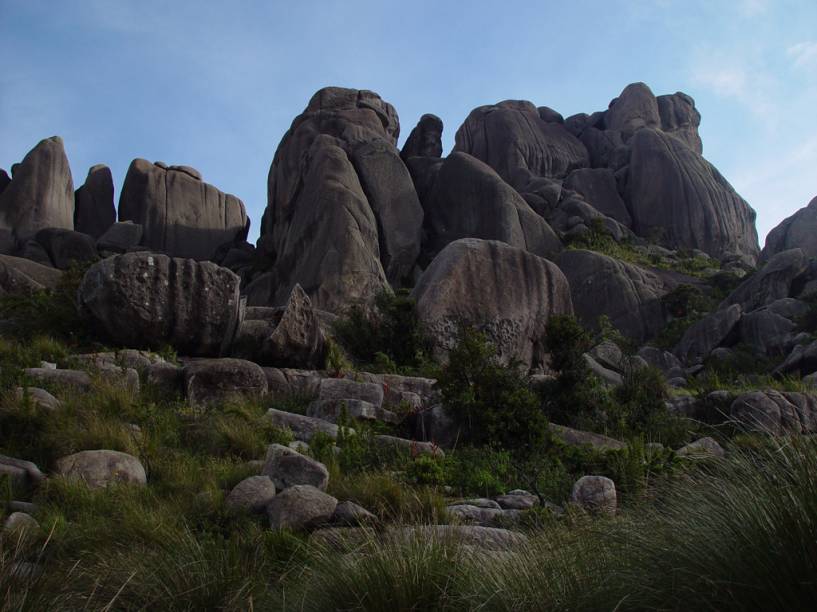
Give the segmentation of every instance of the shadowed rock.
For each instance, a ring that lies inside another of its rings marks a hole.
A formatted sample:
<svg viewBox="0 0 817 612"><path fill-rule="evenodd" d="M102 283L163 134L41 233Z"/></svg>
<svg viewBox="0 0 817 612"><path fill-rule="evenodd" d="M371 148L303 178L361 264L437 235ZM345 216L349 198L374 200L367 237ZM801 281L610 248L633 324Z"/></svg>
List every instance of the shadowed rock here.
<svg viewBox="0 0 817 612"><path fill-rule="evenodd" d="M808 205L784 220L768 234L764 248L761 254L761 261L766 262L779 253L788 250L797 248L802 250L806 256L812 258L817 257L817 196Z"/></svg>
<svg viewBox="0 0 817 612"><path fill-rule="evenodd" d="M611 102L605 117L606 128L621 132L625 141L637 131L643 128L661 128L661 120L657 100L648 86L641 82L628 85L617 98Z"/></svg>
<svg viewBox="0 0 817 612"><path fill-rule="evenodd" d="M119 220L131 221L143 227L142 245L172 256L200 260L210 259L221 245L245 238L249 228L248 219L243 203L235 196L223 193L214 187L202 181L197 171L179 166L164 167L141 159L135 159L128 169L119 202Z"/></svg>
<svg viewBox="0 0 817 612"><path fill-rule="evenodd" d="M573 171L565 180L564 188L576 191L588 203L601 213L627 226L631 226L632 220L624 202L621 198L617 190L614 174L611 170L601 168L595 169L584 168Z"/></svg>
<svg viewBox="0 0 817 612"><path fill-rule="evenodd" d="M441 119L435 115L431 114L424 114L420 119L416 127L413 128L402 149L400 155L405 162L408 158L417 156L424 157L434 157L439 158L442 154L442 144L441 140L443 129L443 123Z"/></svg>
<svg viewBox="0 0 817 612"><path fill-rule="evenodd" d="M434 260L420 279L412 294L417 303L417 313L435 344L436 353L443 355L455 345L459 323L464 323L484 331L496 347L499 358L504 364L516 359L529 366L540 364L544 356L543 338L547 321L551 314L572 314L573 310L567 279L553 263L526 251L499 242L467 238L451 243Z"/></svg>
<svg viewBox="0 0 817 612"><path fill-rule="evenodd" d="M90 168L85 182L75 193L74 229L98 239L116 220L116 211L114 203L114 187L110 167L100 164Z"/></svg>
<svg viewBox="0 0 817 612"><path fill-rule="evenodd" d="M701 117L695 106L693 98L682 92L676 92L675 94L658 96L657 100L659 112L661 119L661 128L664 132L672 135L686 143L695 153L702 154L702 142L698 130L701 121Z"/></svg>
<svg viewBox="0 0 817 612"><path fill-rule="evenodd" d="M42 141L26 155L22 162L14 167L12 180L0 194L0 229L10 230L18 242L22 243L42 228L56 228L73 229L74 205L74 193L72 177L61 137L55 136Z"/></svg>
<svg viewBox="0 0 817 612"><path fill-rule="evenodd" d="M55 290L62 276L62 272L53 268L22 258L5 255L0 255L0 295L28 295L46 289Z"/></svg>

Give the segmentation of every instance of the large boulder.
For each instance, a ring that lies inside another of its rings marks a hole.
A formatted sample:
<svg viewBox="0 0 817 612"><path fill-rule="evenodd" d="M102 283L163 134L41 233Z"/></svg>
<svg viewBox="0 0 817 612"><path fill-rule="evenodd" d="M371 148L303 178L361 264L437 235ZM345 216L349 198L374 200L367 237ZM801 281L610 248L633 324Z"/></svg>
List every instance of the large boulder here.
<svg viewBox="0 0 817 612"><path fill-rule="evenodd" d="M634 133L642 128L659 128L661 124L658 103L650 88L644 83L639 82L628 85L619 96L611 102L605 117L605 124L607 128L621 132L625 141Z"/></svg>
<svg viewBox="0 0 817 612"><path fill-rule="evenodd" d="M545 354L543 339L548 318L554 314L572 314L573 310L567 279L553 263L526 251L499 242L466 238L449 244L434 260L422 276L411 295L416 299L418 316L434 340L437 353L444 354L456 344L459 323L463 323L483 330L495 345L500 359L504 364L516 359L531 367L542 363Z"/></svg>
<svg viewBox="0 0 817 612"><path fill-rule="evenodd" d="M229 358L196 360L185 366L183 372L185 393L189 402L194 405L203 405L238 398L255 398L266 394L268 386L266 375L261 367L251 361Z"/></svg>
<svg viewBox="0 0 817 612"><path fill-rule="evenodd" d="M715 312L696 322L686 330L682 338L674 350L675 355L684 362L690 365L702 363L716 348L727 342L741 319L743 311L739 305L733 305Z"/></svg>
<svg viewBox="0 0 817 612"><path fill-rule="evenodd" d="M163 255L139 252L110 257L92 266L85 274L78 290L79 304L105 332L119 344L131 347L155 348L170 344L183 354L191 356L218 356L229 346L240 321L239 279L234 273L209 262L197 262L190 259L176 259Z"/></svg>
<svg viewBox="0 0 817 612"><path fill-rule="evenodd" d="M227 496L225 500L225 504L230 510L237 511L244 510L255 513L260 513L265 511L268 504L275 496L276 492L275 486L270 478L266 475L250 476L243 480L234 487Z"/></svg>
<svg viewBox="0 0 817 612"><path fill-rule="evenodd" d="M702 142L698 130L702 116L696 109L694 99L683 92L676 92L675 94L658 96L656 99L661 120L661 130L672 135L684 142L696 153L702 154Z"/></svg>
<svg viewBox="0 0 817 612"><path fill-rule="evenodd" d="M759 252L755 224L755 212L711 164L680 140L655 129L644 128L635 132L629 143L632 148L626 185L625 199L633 219L633 230L641 236L656 237L671 248L699 249L716 258L739 256L754 262Z"/></svg>
<svg viewBox="0 0 817 612"><path fill-rule="evenodd" d="M123 253L138 246L141 241L143 233L143 227L130 221L123 221L111 225L97 240L97 250L112 253Z"/></svg>
<svg viewBox="0 0 817 612"><path fill-rule="evenodd" d="M632 220L624 202L618 192L613 171L605 168L582 168L572 172L564 181L564 187L577 192L588 203L601 213L614 219L625 226L629 226Z"/></svg>
<svg viewBox="0 0 817 612"><path fill-rule="evenodd" d="M271 166L268 179L268 200L262 223L258 250L273 262L272 269L255 283L250 292L251 303L258 305L281 304L295 283L301 284L317 307L330 311L341 310L352 303L369 301L385 284L386 273L392 282L399 282L411 271L419 246L422 212L411 178L396 149L399 121L393 107L371 91L328 87L318 91L281 140Z"/></svg>
<svg viewBox="0 0 817 612"><path fill-rule="evenodd" d="M309 485L321 490L325 490L329 480L329 472L323 464L292 449L279 444L273 444L268 447L262 471L262 475L269 477L275 485L276 489L280 491L296 485Z"/></svg>
<svg viewBox="0 0 817 612"><path fill-rule="evenodd" d="M498 240L543 257L551 256L560 251L563 246L547 222L532 209L523 198L488 165L465 153L455 152L448 156L441 167L426 207L432 254L436 254L448 244L461 238L479 238L485 240Z"/></svg>
<svg viewBox="0 0 817 612"><path fill-rule="evenodd" d="M560 123L544 121L533 104L526 101L507 100L498 104L478 107L471 112L456 133L454 150L467 153L488 164L507 182L521 192L538 177L553 178L563 178L574 169L589 166L589 155L584 145Z"/></svg>
<svg viewBox="0 0 817 612"><path fill-rule="evenodd" d="M135 159L130 165L123 186L119 203L119 221L131 221L143 227L142 244L154 250L166 253L171 256L199 260L211 259L218 248L224 244L245 238L249 227L248 219L243 203L235 196L223 193L213 186L202 181L198 172L186 167L151 163L143 159Z"/></svg>
<svg viewBox="0 0 817 612"><path fill-rule="evenodd" d="M801 249L808 258L817 258L817 196L808 205L784 220L767 235L765 246L761 254L761 261L766 262L779 253L793 249Z"/></svg>
<svg viewBox="0 0 817 612"><path fill-rule="evenodd" d="M590 511L608 514L615 514L617 507L617 494L614 482L610 479L602 476L588 475L580 478L574 485L571 495L571 501Z"/></svg>
<svg viewBox="0 0 817 612"><path fill-rule="evenodd" d="M574 307L578 318L586 327L597 328L599 317L606 315L617 329L627 336L640 341L644 341L654 336L664 327L666 320L661 300L671 289L660 276L636 265L622 262L596 252L581 250L566 250L556 261L569 282Z"/></svg>
<svg viewBox="0 0 817 612"><path fill-rule="evenodd" d="M316 312L312 307L310 299L299 285L295 285L285 307L281 309L263 308L250 308L239 328L232 350L233 356L249 359L263 365L311 368L319 368L324 365L326 350L326 339Z"/></svg>
<svg viewBox="0 0 817 612"><path fill-rule="evenodd" d="M116 211L114 203L114 185L110 168L102 163L90 168L85 182L75 193L74 230L98 238L116 222Z"/></svg>
<svg viewBox="0 0 817 612"><path fill-rule="evenodd" d="M781 392L775 390L753 391L742 395L735 399L730 408L730 417L739 424L751 430L773 435L794 434L817 434L817 398L812 394Z"/></svg>
<svg viewBox="0 0 817 612"><path fill-rule="evenodd" d="M791 297L795 280L809 269L809 262L804 252L798 248L777 253L756 273L751 276L734 290L721 304L721 308L738 303L747 312L763 307L781 299Z"/></svg>
<svg viewBox="0 0 817 612"><path fill-rule="evenodd" d="M72 264L93 262L99 259L94 238L87 234L71 230L55 228L46 228L41 230L34 236L34 240L41 245L54 267L63 270L68 269Z"/></svg>
<svg viewBox="0 0 817 612"><path fill-rule="evenodd" d="M62 138L55 136L42 141L26 155L22 162L14 167L12 180L0 194L0 230L10 231L16 239L18 243L22 243L42 228L56 228L73 229L74 205L74 188L68 160L65 154Z"/></svg>
<svg viewBox="0 0 817 612"><path fill-rule="evenodd" d="M53 268L43 265L27 259L4 255L0 255L0 295L29 295L38 291L56 289L62 276L62 272Z"/></svg>
<svg viewBox="0 0 817 612"><path fill-rule="evenodd" d="M405 142L400 154L401 157L405 162L408 158L417 156L422 157L434 157L439 158L442 154L442 141L443 123L441 119L435 115L431 114L424 114L420 119L416 127L414 127Z"/></svg>
<svg viewBox="0 0 817 612"><path fill-rule="evenodd" d="M135 457L126 453L109 450L89 450L76 453L59 459L56 464L56 472L65 478L84 482L89 488L96 489L122 483L145 485L147 480L144 468L139 460Z"/></svg>
<svg viewBox="0 0 817 612"><path fill-rule="evenodd" d="M294 485L279 493L267 503L267 512L271 528L298 530L311 528L331 520L338 503L337 499L310 485Z"/></svg>

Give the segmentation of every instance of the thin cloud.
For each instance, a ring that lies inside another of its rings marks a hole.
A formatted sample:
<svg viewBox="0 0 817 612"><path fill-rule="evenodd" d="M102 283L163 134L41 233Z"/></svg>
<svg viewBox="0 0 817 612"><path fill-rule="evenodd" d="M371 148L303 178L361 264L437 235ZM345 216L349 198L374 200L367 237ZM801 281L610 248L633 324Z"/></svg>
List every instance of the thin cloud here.
<svg viewBox="0 0 817 612"><path fill-rule="evenodd" d="M787 54L792 60L794 66L798 68L803 68L813 66L817 66L817 41L806 41L790 46L787 50Z"/></svg>
<svg viewBox="0 0 817 612"><path fill-rule="evenodd" d="M697 86L708 90L719 97L733 99L757 116L773 122L776 115L773 92L775 91L773 76L760 68L738 60L728 59L718 63L711 58L719 56L717 52L701 53L699 60L694 61L690 70L692 82Z"/></svg>

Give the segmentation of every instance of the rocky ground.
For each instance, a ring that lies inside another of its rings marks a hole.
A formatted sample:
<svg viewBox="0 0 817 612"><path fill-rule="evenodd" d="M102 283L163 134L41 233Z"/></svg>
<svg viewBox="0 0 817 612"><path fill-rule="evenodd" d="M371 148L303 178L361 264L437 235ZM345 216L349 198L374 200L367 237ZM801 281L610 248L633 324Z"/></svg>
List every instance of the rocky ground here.
<svg viewBox="0 0 817 612"><path fill-rule="evenodd" d="M115 210L111 171L96 165L76 193L60 138L45 139L0 180L0 473L6 493L0 517L0 602L7 609L698 609L798 609L813 599L817 406L817 279L814 202L777 227L759 250L752 209L703 157L694 101L683 93L655 97L644 84L632 84L604 112L568 117L521 100L476 108L457 131L455 151L442 159L442 121L424 114L399 152L399 122L394 108L372 92L329 88L318 91L281 141L269 171L269 200L257 245L246 243L249 221L241 201L206 183L194 168L133 160Z"/></svg>

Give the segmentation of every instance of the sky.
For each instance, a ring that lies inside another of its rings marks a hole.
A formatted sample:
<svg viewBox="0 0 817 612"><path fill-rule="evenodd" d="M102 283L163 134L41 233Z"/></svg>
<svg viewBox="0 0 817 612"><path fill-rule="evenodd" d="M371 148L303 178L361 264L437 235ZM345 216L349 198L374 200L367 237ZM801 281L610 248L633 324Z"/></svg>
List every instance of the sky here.
<svg viewBox="0 0 817 612"><path fill-rule="evenodd" d="M265 204L267 172L280 139L317 89L331 85L373 90L395 106L401 119L401 144L422 114L430 111L444 119L444 152L453 146L454 133L472 108L506 99L525 99L554 108L565 116L604 109L629 82L645 81L656 95L683 91L693 96L700 113L704 154L757 211L761 246L767 232L817 195L817 0L573 0L562 2L406 0L237 0L233 2L201 0L0 0L0 167L8 169L42 139L56 134L63 137L77 187L93 164L106 163L113 170L117 199L128 165L136 157L196 167L208 182L243 199L253 223L249 239L255 240Z"/></svg>

